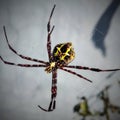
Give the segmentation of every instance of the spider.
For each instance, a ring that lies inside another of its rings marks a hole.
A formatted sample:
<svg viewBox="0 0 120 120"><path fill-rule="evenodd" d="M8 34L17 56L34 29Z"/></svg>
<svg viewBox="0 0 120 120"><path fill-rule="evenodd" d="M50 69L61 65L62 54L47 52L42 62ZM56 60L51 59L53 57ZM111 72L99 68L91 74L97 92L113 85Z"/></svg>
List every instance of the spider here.
<svg viewBox="0 0 120 120"><path fill-rule="evenodd" d="M29 57L23 55L18 53L10 44L8 40L8 39L5 26L3 26L3 29L6 41L8 46L11 51L21 58L24 59L31 61L33 61L40 64L18 64L11 62L5 60L0 56L1 61L5 63L6 64L15 66L26 67L45 67L45 71L48 73L52 73L52 78L51 95L51 100L47 109L44 108L39 105L37 106L42 110L48 112L52 111L56 108L56 104L57 88L57 70L60 69L67 72L77 76L81 78L90 82L92 82L92 81L85 77L77 73L65 68L72 68L81 70L88 70L98 72L107 72L120 70L120 69L114 69L102 70L98 68L92 68L86 67L75 65L67 65L71 62L72 62L75 57L75 53L71 42L57 44L54 48L52 53L51 50L51 35L53 31L55 26L53 25L51 29L51 24L50 24L53 13L56 6L57 5L54 5L50 14L49 19L47 25L47 33L48 31L47 40L47 51L49 60L48 62L41 60L36 59Z"/></svg>

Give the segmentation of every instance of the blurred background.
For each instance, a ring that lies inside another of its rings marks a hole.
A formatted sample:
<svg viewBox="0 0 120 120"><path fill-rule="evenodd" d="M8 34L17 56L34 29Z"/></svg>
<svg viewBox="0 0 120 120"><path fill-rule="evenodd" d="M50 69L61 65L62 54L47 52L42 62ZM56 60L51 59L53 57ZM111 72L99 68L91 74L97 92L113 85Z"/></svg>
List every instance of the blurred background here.
<svg viewBox="0 0 120 120"><path fill-rule="evenodd" d="M47 24L50 13L54 4L56 4L56 6L52 20L51 24L56 26L52 34L52 49L57 43L72 42L75 50L76 56L74 61L69 64L74 65L78 65L92 67L97 67L103 69L107 69L120 68L120 1L118 0L49 0L0 0L0 54L5 60L17 63L22 63L33 64L34 62L23 60L10 51L7 45L3 31L3 25L5 25L10 44L11 44L18 53L38 59L47 61L48 59L47 51L46 47L47 33ZM96 98L96 95L105 88L106 85L110 85L112 86L109 90L109 95L111 103L120 106L120 84L117 82L120 81L120 71L116 72L102 73L97 73L89 71L77 70L73 70L78 73L88 78L94 82L90 83L73 75L60 70L58 70L58 81L57 86L58 86L56 110L52 112L48 113L41 110L37 107L38 104L46 108L48 107L50 99L51 91L51 82L52 78L51 74L46 74L43 68L24 68L13 66L6 65L0 61L0 119L3 120L48 120L74 120L72 119L79 120L83 117L79 116L74 118L75 114L73 111L73 106L79 102L78 96L80 97L85 96L88 98L93 95L92 99L89 100L90 110L102 110L104 106L100 100ZM120 114L114 113L110 113L110 120L120 120ZM95 117L87 117L86 120L106 120L105 116L97 116Z"/></svg>

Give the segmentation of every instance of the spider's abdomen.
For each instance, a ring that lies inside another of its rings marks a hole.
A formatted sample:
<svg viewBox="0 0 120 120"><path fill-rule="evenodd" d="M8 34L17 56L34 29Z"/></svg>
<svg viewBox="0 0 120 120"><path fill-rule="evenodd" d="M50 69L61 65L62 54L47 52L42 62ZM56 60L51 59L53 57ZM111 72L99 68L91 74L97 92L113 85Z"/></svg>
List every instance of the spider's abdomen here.
<svg viewBox="0 0 120 120"><path fill-rule="evenodd" d="M58 63L66 65L69 64L75 57L75 53L73 48L72 43L68 42L69 43L64 43L58 44L56 45L53 51L53 57L55 62L60 62Z"/></svg>

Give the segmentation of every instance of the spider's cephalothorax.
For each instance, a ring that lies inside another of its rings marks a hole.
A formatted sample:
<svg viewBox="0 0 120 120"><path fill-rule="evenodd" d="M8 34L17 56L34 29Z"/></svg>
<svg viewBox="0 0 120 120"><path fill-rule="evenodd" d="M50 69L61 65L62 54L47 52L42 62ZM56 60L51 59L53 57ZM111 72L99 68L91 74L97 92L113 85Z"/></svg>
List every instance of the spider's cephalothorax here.
<svg viewBox="0 0 120 120"><path fill-rule="evenodd" d="M57 44L53 50L52 54L51 51L51 35L53 31L54 27L53 25L51 29L51 25L50 22L56 5L54 5L49 18L47 25L47 33L48 31L47 40L47 51L49 60L48 62L41 60L36 59L34 58L28 57L18 53L10 44L8 40L7 34L6 31L5 26L3 26L4 33L6 41L10 50L18 56L23 59L24 59L38 63L39 64L17 64L13 62L11 62L4 60L0 55L0 60L6 64L15 66L26 67L43 67L47 68L44 70L48 73L52 73L52 78L51 95L51 100L48 108L46 109L38 105L38 107L44 111L49 112L54 110L56 106L57 87L57 69L60 69L67 72L75 75L81 78L90 82L92 82L92 81L85 77L69 69L65 69L68 68L70 68L82 70L89 70L97 72L105 72L116 71L120 70L120 69L114 69L102 70L98 68L92 68L81 66L72 65L68 65L74 58L75 57L75 53L73 47L72 48L72 43L69 42L65 43Z"/></svg>
<svg viewBox="0 0 120 120"><path fill-rule="evenodd" d="M52 59L48 66L49 67L46 67L45 71L48 73L52 72L53 69L55 69L63 67L66 65L68 65L72 60L73 62L73 60L75 57L75 53L71 42L69 42L65 43L57 44L53 50L52 56L51 60Z"/></svg>

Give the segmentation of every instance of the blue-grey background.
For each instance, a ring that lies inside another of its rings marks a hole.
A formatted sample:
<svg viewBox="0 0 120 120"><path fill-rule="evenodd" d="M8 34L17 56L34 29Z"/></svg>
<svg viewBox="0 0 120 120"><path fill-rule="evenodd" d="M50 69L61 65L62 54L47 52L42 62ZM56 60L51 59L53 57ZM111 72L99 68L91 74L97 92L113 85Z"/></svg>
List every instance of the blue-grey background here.
<svg viewBox="0 0 120 120"><path fill-rule="evenodd" d="M69 41L72 42L76 53L76 57L74 61L69 64L74 65L79 65L93 67L98 67L103 69L110 68L120 68L120 13L119 0L52 0L0 0L0 55L6 60L17 63L35 63L23 60L10 51L5 40L3 30L3 26L5 24L10 44L21 54L35 58L47 61L48 59L46 47L46 42L47 34L46 27L51 10L54 4L57 4L52 20L52 25L55 25L55 28L52 34L52 49L56 44ZM3 120L60 120L72 120L75 115L73 112L73 106L79 102L77 96L83 97L82 96L90 97L91 95L95 95L101 91L106 85L111 84L113 85L109 92L111 102L116 105L120 105L120 91L119 93L120 87L117 82L120 78L120 72L108 73L97 73L89 71L75 70L77 72L87 77L93 81L92 84L71 74L58 70L58 80L57 87L58 85L57 103L56 110L50 113L45 112L40 110L37 106L38 104L42 106L47 108L50 100L51 79L51 74L46 74L43 68L22 68L14 66L5 65L0 60L0 119ZM95 110L93 109L101 110L103 107L99 99L94 98L89 101L90 109ZM115 113L110 115L111 120L116 120L120 119L120 116ZM87 119L105 120L105 117L88 117ZM78 120L82 117L78 116L74 119Z"/></svg>

